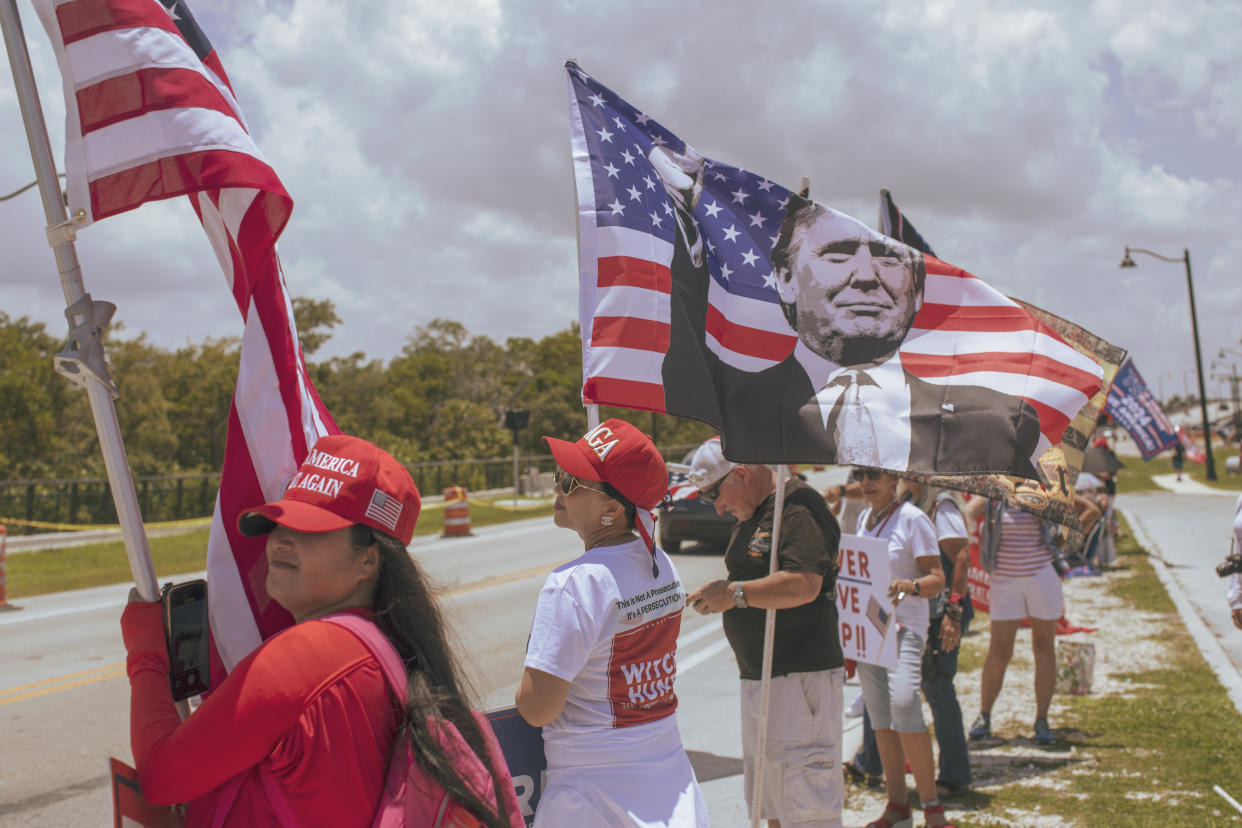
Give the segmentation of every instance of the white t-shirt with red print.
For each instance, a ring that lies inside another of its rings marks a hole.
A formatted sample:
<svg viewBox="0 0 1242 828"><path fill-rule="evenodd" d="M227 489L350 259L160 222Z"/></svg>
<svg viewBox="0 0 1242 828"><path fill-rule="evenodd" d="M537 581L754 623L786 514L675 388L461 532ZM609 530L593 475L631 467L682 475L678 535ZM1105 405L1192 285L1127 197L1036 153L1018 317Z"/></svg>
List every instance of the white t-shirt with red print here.
<svg viewBox="0 0 1242 828"><path fill-rule="evenodd" d="M652 577L652 557L639 539L628 543L594 548L552 572L543 585L534 614L525 665L571 682L568 697L561 715L544 729L545 746L550 758L561 744L567 747L583 735L597 745L600 732L646 726L675 727L676 696L674 691L677 641L686 594L674 565L661 549L655 552L659 575Z"/></svg>

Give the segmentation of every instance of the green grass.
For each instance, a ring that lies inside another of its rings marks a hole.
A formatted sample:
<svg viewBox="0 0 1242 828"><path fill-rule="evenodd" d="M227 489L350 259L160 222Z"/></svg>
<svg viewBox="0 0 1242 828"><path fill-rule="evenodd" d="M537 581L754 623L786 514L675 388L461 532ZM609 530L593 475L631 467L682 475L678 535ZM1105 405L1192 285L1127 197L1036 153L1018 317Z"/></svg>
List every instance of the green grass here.
<svg viewBox="0 0 1242 828"><path fill-rule="evenodd" d="M10 599L61 591L126 582L133 580L122 541L108 542L11 554L7 559L7 592ZM181 534L149 538L149 546L158 578L205 570L208 529L198 529ZM505 507L506 499L498 498L490 502L471 502L471 526L485 526L514 520L551 515L553 502L516 511ZM444 508L429 508L421 513L415 535L440 534L443 530Z"/></svg>
<svg viewBox="0 0 1242 828"><path fill-rule="evenodd" d="M1136 662L1132 671L1112 677L1131 685L1124 696L1056 697L1058 744L1043 757L1014 759L1014 777L1039 776L1042 784L1035 786L1014 782L986 793L974 792L953 803L967 811L954 814L958 826L988 826L988 813L1054 816L1066 824L1120 828L1163 825L1210 826L1238 824L1242 819L1211 787L1217 783L1237 797L1242 776L1242 718L1190 637L1145 553L1129 535L1118 540L1118 564L1128 577L1109 577L1109 590L1137 610L1158 615L1147 636L1164 644L1166 662L1155 667ZM985 641L963 650L962 666L968 663L965 656Z"/></svg>
<svg viewBox="0 0 1242 828"><path fill-rule="evenodd" d="M1143 461L1141 457L1125 457L1120 459L1127 465L1117 473L1118 492L1127 493L1162 490L1151 479L1152 475L1173 474L1172 459L1166 452L1148 461ZM1206 463L1198 464L1186 459L1182 473L1191 479L1215 488L1232 491L1242 490L1242 475L1225 473L1226 459L1239 454L1237 446L1219 446L1214 443L1213 451L1218 479L1214 482L1206 481Z"/></svg>

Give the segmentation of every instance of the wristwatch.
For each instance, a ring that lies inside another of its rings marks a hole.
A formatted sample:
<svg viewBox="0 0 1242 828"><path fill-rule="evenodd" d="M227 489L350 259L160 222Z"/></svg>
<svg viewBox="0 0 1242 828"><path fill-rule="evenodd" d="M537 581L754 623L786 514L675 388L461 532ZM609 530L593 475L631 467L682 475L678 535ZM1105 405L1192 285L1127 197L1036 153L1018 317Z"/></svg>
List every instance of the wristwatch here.
<svg viewBox="0 0 1242 828"><path fill-rule="evenodd" d="M920 596L920 585L917 579L912 579L911 582L913 586L912 592L914 596Z"/></svg>
<svg viewBox="0 0 1242 828"><path fill-rule="evenodd" d="M734 585L733 594L734 608L747 608L748 606L743 590L743 581L737 581Z"/></svg>

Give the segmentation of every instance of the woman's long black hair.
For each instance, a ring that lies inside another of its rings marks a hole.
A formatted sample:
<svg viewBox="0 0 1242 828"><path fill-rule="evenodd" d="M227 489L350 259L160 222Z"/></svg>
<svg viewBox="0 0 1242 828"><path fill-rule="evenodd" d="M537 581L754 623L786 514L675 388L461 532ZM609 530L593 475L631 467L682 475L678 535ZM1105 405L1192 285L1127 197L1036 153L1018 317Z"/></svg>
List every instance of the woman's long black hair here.
<svg viewBox="0 0 1242 828"><path fill-rule="evenodd" d="M407 668L408 692L404 719L397 734L408 733L416 760L447 793L490 828L509 828L502 791L513 783L505 769L492 766L482 733L469 705L465 685L452 654L440 610L421 570L398 539L359 524L351 528L351 543L360 550L374 543L379 548L381 563L375 594L376 623L393 643ZM428 720L450 721L489 769L495 789L496 809L491 808L461 777L428 727Z"/></svg>

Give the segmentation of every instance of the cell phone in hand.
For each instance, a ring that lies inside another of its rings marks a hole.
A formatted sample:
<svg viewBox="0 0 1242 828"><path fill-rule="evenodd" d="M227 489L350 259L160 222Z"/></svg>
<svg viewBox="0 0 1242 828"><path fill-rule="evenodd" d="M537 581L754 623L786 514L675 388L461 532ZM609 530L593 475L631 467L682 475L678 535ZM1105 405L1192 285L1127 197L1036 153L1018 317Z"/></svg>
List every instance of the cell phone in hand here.
<svg viewBox="0 0 1242 828"><path fill-rule="evenodd" d="M170 684L174 700L178 701L206 692L210 684L209 630L206 580L197 580L166 586L162 593L166 638L170 663Z"/></svg>

